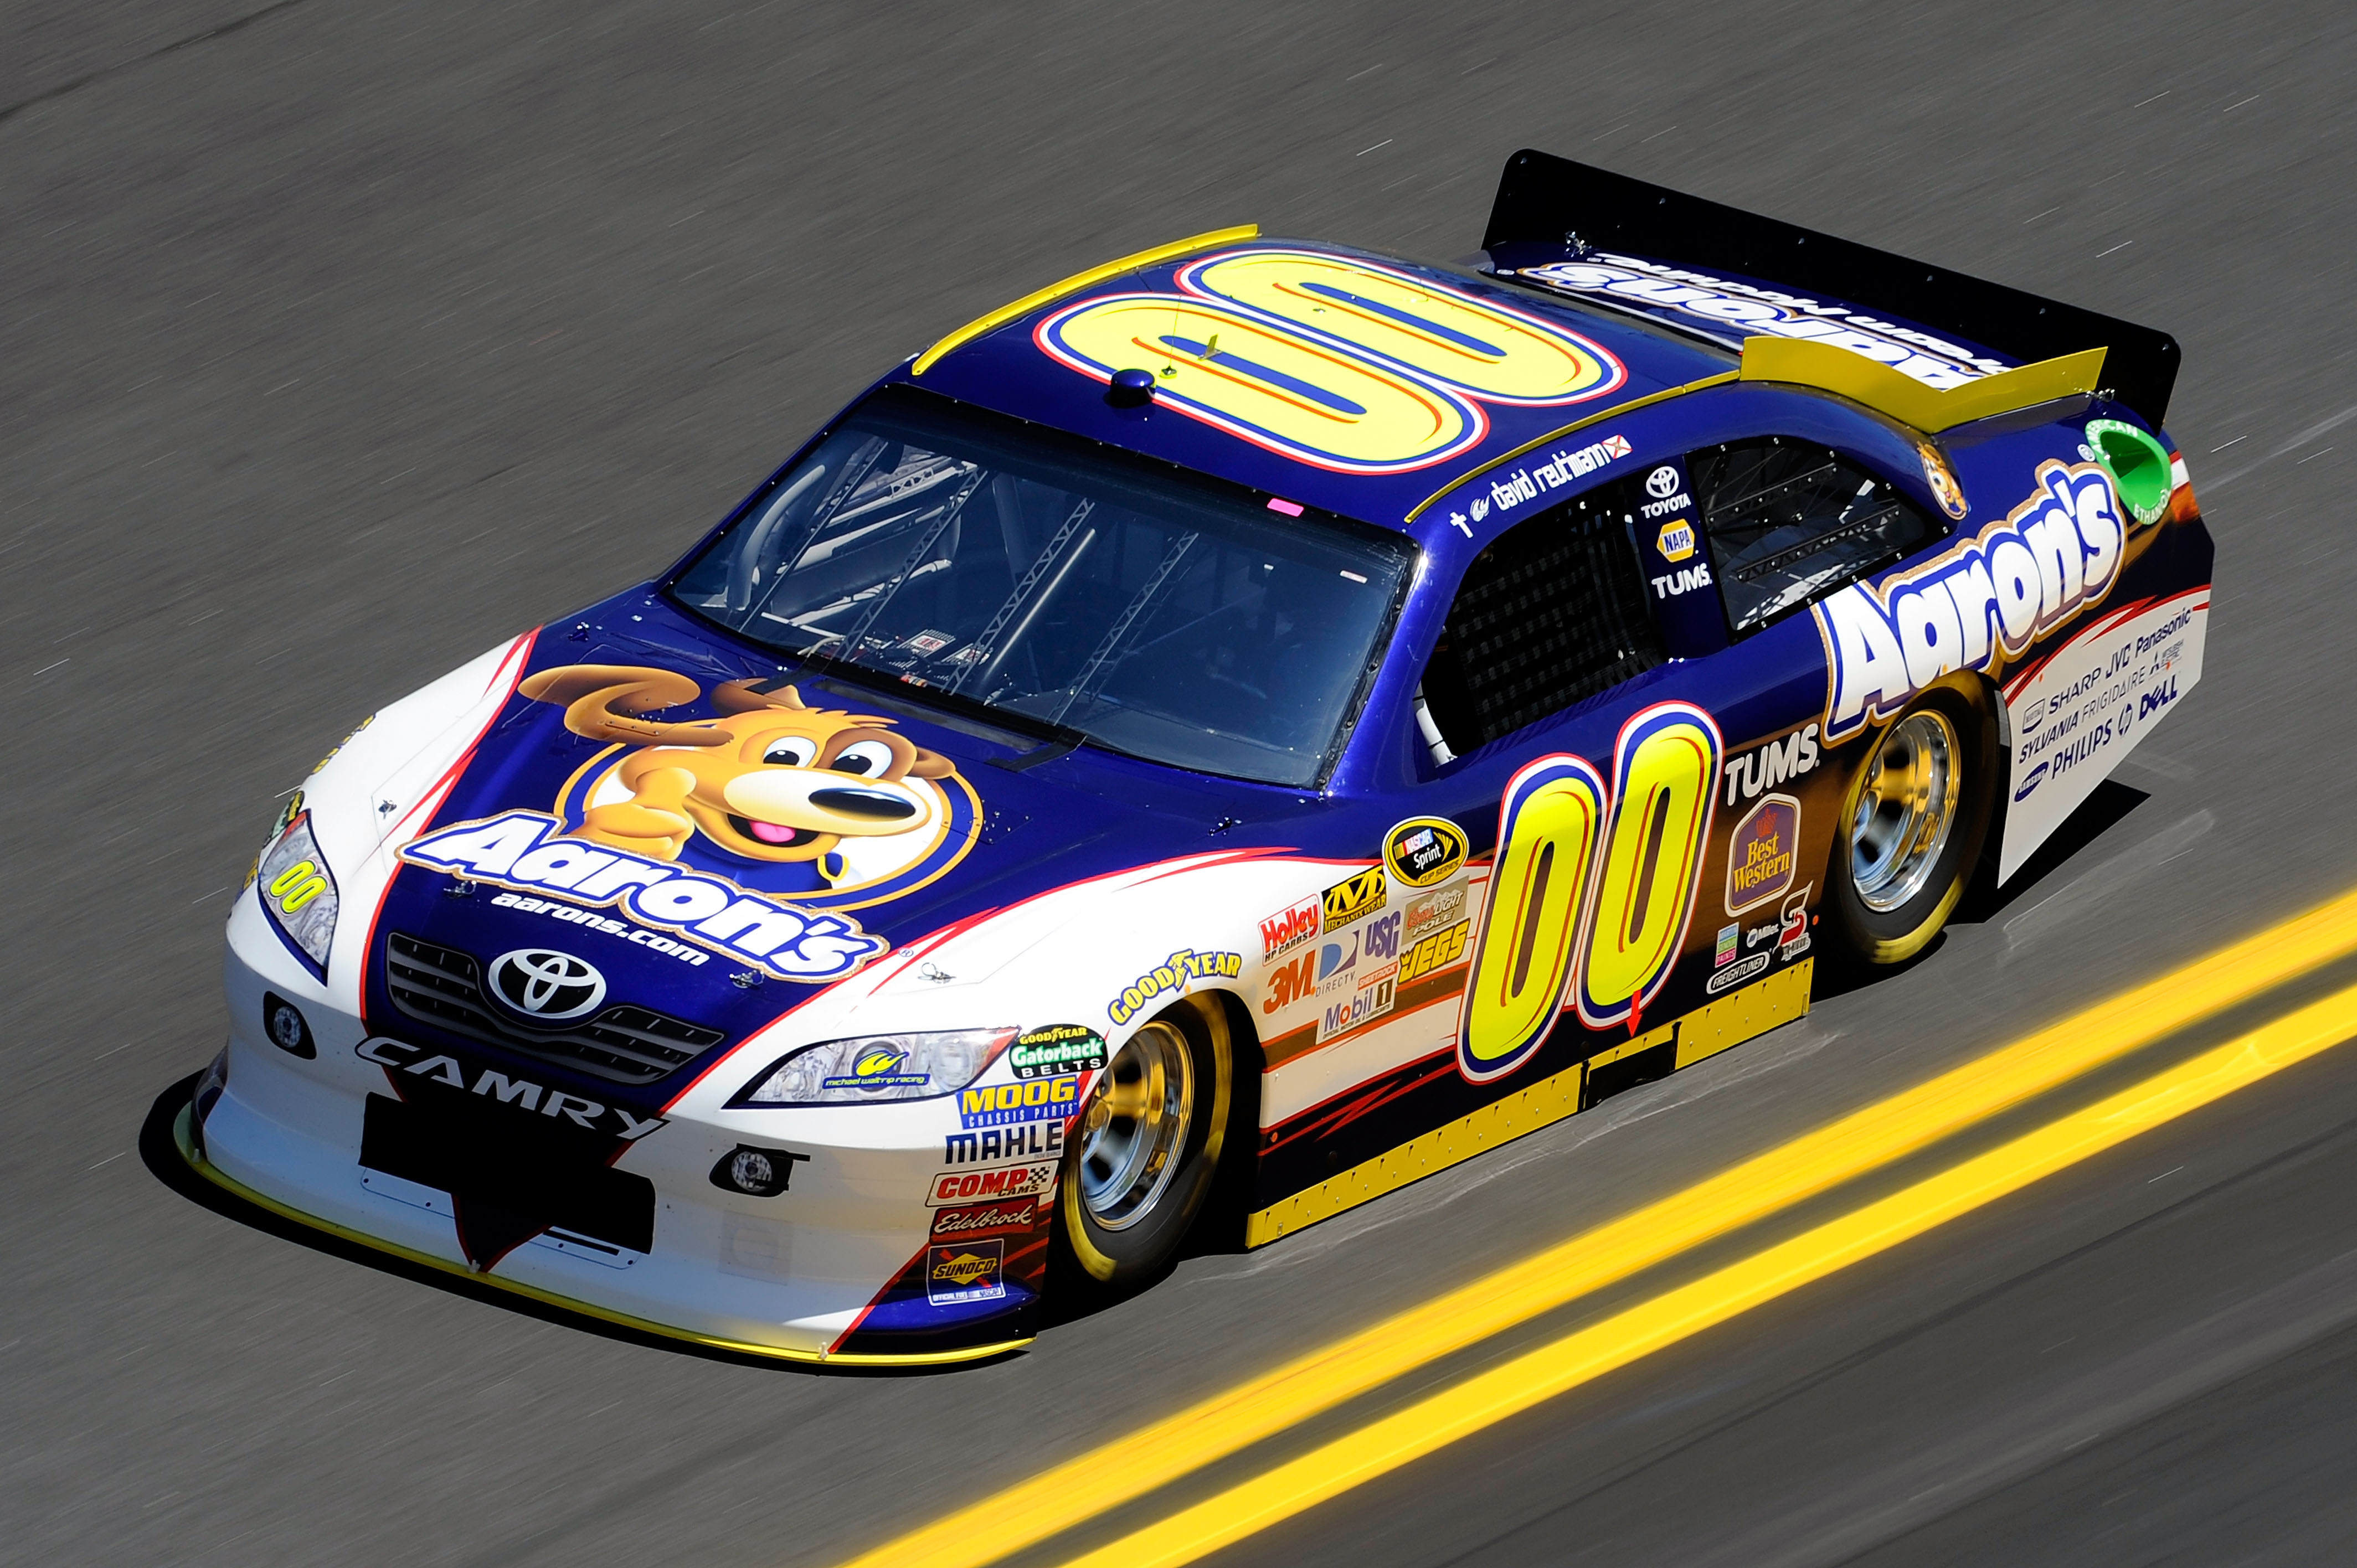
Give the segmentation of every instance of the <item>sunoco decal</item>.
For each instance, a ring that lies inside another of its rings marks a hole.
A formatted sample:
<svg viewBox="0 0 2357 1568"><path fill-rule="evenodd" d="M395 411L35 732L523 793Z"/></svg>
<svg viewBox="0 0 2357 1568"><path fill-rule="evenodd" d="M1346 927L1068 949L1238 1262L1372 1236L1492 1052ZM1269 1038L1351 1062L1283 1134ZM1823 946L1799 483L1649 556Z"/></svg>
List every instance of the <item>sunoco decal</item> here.
<svg viewBox="0 0 2357 1568"><path fill-rule="evenodd" d="M633 918L791 981L820 982L846 976L886 950L888 943L865 932L847 916L797 909L709 873L695 872L618 847L603 848L564 833L562 822L544 813L522 811L441 829L402 848L402 859L433 870L526 892L559 895L577 904L619 907Z"/></svg>
<svg viewBox="0 0 2357 1568"><path fill-rule="evenodd" d="M2040 636L2108 593L2120 573L2126 532L2112 481L2099 466L2049 460L2039 465L2036 491L2004 520L1953 543L1921 566L1892 574L1872 586L1850 584L1813 606L1830 666L1824 738L1837 745L1873 721L1892 715L1941 675L1962 670L1985 670L1996 659L2018 657Z"/></svg>

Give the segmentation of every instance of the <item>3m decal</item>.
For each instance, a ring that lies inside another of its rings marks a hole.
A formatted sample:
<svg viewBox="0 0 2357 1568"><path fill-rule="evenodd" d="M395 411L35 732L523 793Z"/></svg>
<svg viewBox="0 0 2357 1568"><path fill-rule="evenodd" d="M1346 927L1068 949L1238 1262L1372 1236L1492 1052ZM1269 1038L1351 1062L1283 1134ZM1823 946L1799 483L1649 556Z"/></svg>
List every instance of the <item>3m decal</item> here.
<svg viewBox="0 0 2357 1568"><path fill-rule="evenodd" d="M1951 544L1932 560L1867 585L1851 583L1812 607L1827 655L1829 676L1824 739L1835 745L1899 711L1921 690L1949 671L1987 669L1994 660L2018 657L2040 636L2109 593L2122 564L2126 531L2110 478L2098 464L2066 465L2050 458L2037 468L2035 492L2004 519Z"/></svg>
<svg viewBox="0 0 2357 1568"><path fill-rule="evenodd" d="M403 860L463 878L533 893L560 894L581 904L619 907L634 918L788 980L819 982L847 975L886 950L887 942L866 933L849 917L796 908L709 873L694 872L619 848L597 849L580 838L565 836L561 822L542 812L520 811L447 827L402 847Z"/></svg>
<svg viewBox="0 0 2357 1568"><path fill-rule="evenodd" d="M1004 1298L1006 1293L1003 1276L1004 1243L1001 1240L966 1241L930 1248L926 1265L927 1300L934 1305Z"/></svg>
<svg viewBox="0 0 2357 1568"><path fill-rule="evenodd" d="M1049 1120L1068 1120L1078 1108L1077 1092L1081 1079L1076 1076L1053 1079L1033 1079L992 1086L970 1087L960 1092L961 1126L970 1129L1007 1125L1019 1122Z"/></svg>
<svg viewBox="0 0 2357 1568"><path fill-rule="evenodd" d="M1398 983L1405 985L1427 974L1447 967L1463 958L1470 931L1470 922L1459 920L1457 924L1422 938L1402 957Z"/></svg>
<svg viewBox="0 0 2357 1568"><path fill-rule="evenodd" d="M1133 981L1108 1006L1109 1017L1116 1026L1125 1024L1143 1007L1158 997L1178 994L1191 981L1203 978L1235 978L1241 976L1243 961L1241 954L1228 951L1180 950L1170 954L1164 962Z"/></svg>
<svg viewBox="0 0 2357 1568"><path fill-rule="evenodd" d="M1814 770L1819 759L1818 725L1813 722L1791 735L1730 758L1722 768L1727 785L1724 804L1732 807Z"/></svg>
<svg viewBox="0 0 2357 1568"><path fill-rule="evenodd" d="M1040 1217L1039 1207L1033 1198L1026 1197L1010 1201L939 1209L935 1214L930 1234L934 1240L947 1237L974 1238L1033 1230Z"/></svg>
<svg viewBox="0 0 2357 1568"><path fill-rule="evenodd" d="M1329 932L1385 907L1387 896L1387 881L1383 868L1378 865L1327 888L1321 897L1325 929Z"/></svg>
<svg viewBox="0 0 2357 1568"><path fill-rule="evenodd" d="M1273 1015L1317 993L1317 967L1320 961L1320 950L1314 949L1295 959L1287 961L1270 972L1261 1007L1265 1014Z"/></svg>
<svg viewBox="0 0 2357 1568"><path fill-rule="evenodd" d="M1703 319L1733 338L1760 334L1822 341L1882 362L1934 389L1951 388L2008 368L2003 361L1974 354L1964 347L1826 302L1615 253L1597 252L1593 260L1548 263L1523 269L1515 274L1567 292L1666 309Z"/></svg>
<svg viewBox="0 0 2357 1568"><path fill-rule="evenodd" d="M1781 896L1792 886L1797 865L1801 804L1791 796L1769 795L1747 813L1730 835L1726 908L1736 915Z"/></svg>
<svg viewBox="0 0 2357 1568"><path fill-rule="evenodd" d="M1477 1083L1512 1072L1537 1046L1560 1009L1571 974L1577 923L1607 800L1603 781L1587 762L1561 753L1527 765L1511 779L1501 796L1499 855L1480 923L1458 1042L1459 1071Z"/></svg>
<svg viewBox="0 0 2357 1568"><path fill-rule="evenodd" d="M1558 404L1589 400L1615 390L1625 381L1625 368L1602 346L1547 321L1423 278L1357 259L1289 250L1254 248L1208 256L1180 268L1173 280L1182 291L1252 308L1324 338L1493 403Z"/></svg>
<svg viewBox="0 0 2357 1568"><path fill-rule="evenodd" d="M1053 1189L1059 1166L1052 1160L1011 1165L994 1169L941 1173L931 1180L926 1200L930 1208L1037 1197Z"/></svg>
<svg viewBox="0 0 2357 1568"><path fill-rule="evenodd" d="M1019 1034L1007 1052L1015 1078L1028 1079L1095 1070L1106 1066L1107 1046L1102 1036L1086 1026L1056 1024Z"/></svg>
<svg viewBox="0 0 2357 1568"><path fill-rule="evenodd" d="M1399 822L1384 836L1383 863L1393 877L1405 886L1421 889L1444 882L1463 868L1469 846L1465 833L1454 822L1437 817L1416 817Z"/></svg>
<svg viewBox="0 0 2357 1568"><path fill-rule="evenodd" d="M1715 720L1696 706L1673 703L1648 707L1623 725L1616 747L1612 822L1597 889L1597 903L1575 990L1580 1017L1589 1027L1604 1027L1631 1018L1664 984L1685 933L1721 771L1723 741Z"/></svg>
<svg viewBox="0 0 2357 1568"><path fill-rule="evenodd" d="M1154 403L1297 461L1342 473L1380 474L1419 469L1461 453L1488 435L1489 421L1477 403L1458 392L1307 338L1287 325L1222 302L1168 294L1122 294L1086 300L1047 316L1033 332L1037 348L1068 368L1107 384L1118 369L1143 368L1157 373Z"/></svg>
<svg viewBox="0 0 2357 1568"><path fill-rule="evenodd" d="M1264 962L1272 960L1314 939L1320 933L1320 901L1313 896L1260 921L1260 928L1264 941Z"/></svg>

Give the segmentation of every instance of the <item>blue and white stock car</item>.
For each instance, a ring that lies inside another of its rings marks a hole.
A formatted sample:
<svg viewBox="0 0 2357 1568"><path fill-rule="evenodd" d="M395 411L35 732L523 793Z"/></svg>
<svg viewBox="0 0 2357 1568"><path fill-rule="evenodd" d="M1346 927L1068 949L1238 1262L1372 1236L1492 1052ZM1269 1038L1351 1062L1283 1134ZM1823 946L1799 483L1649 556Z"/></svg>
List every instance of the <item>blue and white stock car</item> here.
<svg viewBox="0 0 2357 1568"><path fill-rule="evenodd" d="M180 1122L183 1150L214 1181L312 1225L614 1321L757 1354L851 1362L956 1360L1023 1344L1049 1278L1148 1279L1214 1208L1261 1244L1802 1015L1820 957L1888 965L1930 943L1979 866L2009 875L2200 677L2212 550L2162 420L2178 350L2163 334L1532 152L1507 166L1479 266L1448 269L1231 230L1112 263L985 317L882 378L663 575L508 643L373 716L328 757L281 819L228 923L231 1037Z"/></svg>

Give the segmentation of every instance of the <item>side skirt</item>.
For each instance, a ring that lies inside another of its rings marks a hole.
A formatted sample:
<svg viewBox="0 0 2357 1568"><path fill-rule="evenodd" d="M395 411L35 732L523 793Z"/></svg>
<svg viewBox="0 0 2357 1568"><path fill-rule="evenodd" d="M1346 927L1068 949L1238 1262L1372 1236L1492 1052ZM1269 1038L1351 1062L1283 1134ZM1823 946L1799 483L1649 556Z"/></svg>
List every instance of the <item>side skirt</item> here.
<svg viewBox="0 0 2357 1568"><path fill-rule="evenodd" d="M1620 1045L1589 1058L1247 1216L1245 1245L1256 1248L1568 1117L1593 1102L1587 1092L1591 1071L1651 1051L1671 1047L1671 1069L1684 1068L1804 1015L1808 1011L1814 959L1810 957Z"/></svg>

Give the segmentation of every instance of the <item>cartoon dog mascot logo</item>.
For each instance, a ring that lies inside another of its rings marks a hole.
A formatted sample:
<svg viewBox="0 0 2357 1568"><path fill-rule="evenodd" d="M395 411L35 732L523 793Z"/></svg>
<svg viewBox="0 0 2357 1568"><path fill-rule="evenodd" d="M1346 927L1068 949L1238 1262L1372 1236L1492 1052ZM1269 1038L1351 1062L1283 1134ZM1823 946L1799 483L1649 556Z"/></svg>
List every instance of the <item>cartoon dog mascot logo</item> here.
<svg viewBox="0 0 2357 1568"><path fill-rule="evenodd" d="M564 708L565 728L587 739L615 743L570 780L557 804L572 835L663 861L695 860L716 849L720 866L742 884L839 908L900 896L947 870L970 848L977 800L951 760L911 743L882 717L803 705L795 688L780 682L729 682L710 693L718 718L671 722L641 715L694 702L702 691L695 680L673 671L638 666L576 665L540 671L521 683L523 696Z"/></svg>

